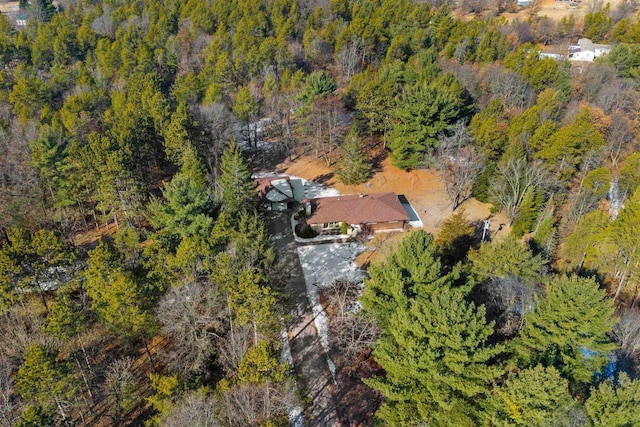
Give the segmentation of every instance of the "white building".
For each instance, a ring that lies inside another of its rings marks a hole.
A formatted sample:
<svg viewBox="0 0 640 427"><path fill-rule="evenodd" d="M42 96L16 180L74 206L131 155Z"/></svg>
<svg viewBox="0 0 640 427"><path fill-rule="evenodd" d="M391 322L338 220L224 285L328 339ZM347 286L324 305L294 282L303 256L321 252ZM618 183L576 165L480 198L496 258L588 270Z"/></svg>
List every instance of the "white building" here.
<svg viewBox="0 0 640 427"><path fill-rule="evenodd" d="M589 39L583 38L578 40L578 44L570 45L568 52L568 59L573 61L592 62L596 58L608 54L611 50L612 46L603 44L595 44Z"/></svg>

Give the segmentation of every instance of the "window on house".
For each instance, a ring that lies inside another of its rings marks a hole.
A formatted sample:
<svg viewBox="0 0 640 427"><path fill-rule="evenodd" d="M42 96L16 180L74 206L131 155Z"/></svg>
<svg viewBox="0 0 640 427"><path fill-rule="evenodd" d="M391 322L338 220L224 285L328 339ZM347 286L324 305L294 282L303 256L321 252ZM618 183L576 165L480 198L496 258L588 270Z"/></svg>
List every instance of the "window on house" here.
<svg viewBox="0 0 640 427"><path fill-rule="evenodd" d="M323 224L323 228L327 229L330 228L340 228L340 222L329 222Z"/></svg>

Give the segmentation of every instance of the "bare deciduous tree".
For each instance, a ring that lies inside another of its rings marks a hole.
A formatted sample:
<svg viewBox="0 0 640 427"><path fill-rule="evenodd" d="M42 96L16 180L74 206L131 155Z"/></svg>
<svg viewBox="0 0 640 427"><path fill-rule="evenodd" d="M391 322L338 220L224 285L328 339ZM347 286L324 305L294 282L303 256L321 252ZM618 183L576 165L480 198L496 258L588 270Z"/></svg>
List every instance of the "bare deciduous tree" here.
<svg viewBox="0 0 640 427"><path fill-rule="evenodd" d="M595 97L595 105L603 110L606 114L611 114L616 111L621 111L628 114L637 111L638 101L639 101L637 89L638 85L633 81L629 79L619 78L612 78L604 84Z"/></svg>
<svg viewBox="0 0 640 427"><path fill-rule="evenodd" d="M336 61L340 68L342 74L347 82L358 72L363 69L366 61L366 56L368 52L368 48L365 42L360 37L356 36L344 43L336 55Z"/></svg>
<svg viewBox="0 0 640 427"><path fill-rule="evenodd" d="M497 328L502 335L510 337L516 334L523 324L525 314L534 309L534 296L537 291L536 287L530 283L514 277L508 277L504 278L496 278L484 286L488 300L487 305L488 310L494 313L496 317Z"/></svg>
<svg viewBox="0 0 640 427"><path fill-rule="evenodd" d="M619 345L622 352L634 357L640 355L640 312L633 309L628 309L619 314L619 322L614 327L612 331L612 336L615 342Z"/></svg>
<svg viewBox="0 0 640 427"><path fill-rule="evenodd" d="M611 116L611 122L606 137L606 142L605 153L611 162L613 166L617 165L622 156L625 152L637 149L636 135L631 123L627 116L617 110Z"/></svg>
<svg viewBox="0 0 640 427"><path fill-rule="evenodd" d="M179 288L172 288L161 300L156 311L156 317L162 326L162 330L173 342L172 350L167 355L167 363L173 370L183 373L203 368L212 353L214 346L214 338L218 337L224 327L223 322L225 304L212 286L199 283L192 283Z"/></svg>
<svg viewBox="0 0 640 427"><path fill-rule="evenodd" d="M610 15L613 20L614 25L621 20L625 18L629 18L633 16L640 6L640 2L637 0L621 0L613 11L611 11Z"/></svg>
<svg viewBox="0 0 640 427"><path fill-rule="evenodd" d="M327 97L325 98L319 98L313 101L308 114L304 121L305 125L306 134L312 141L316 157L318 158L322 157L329 167L333 162L333 155L335 150L339 145L350 123L350 117L340 99L336 97Z"/></svg>
<svg viewBox="0 0 640 427"><path fill-rule="evenodd" d="M214 103L212 104L193 106L191 112L196 122L201 125L206 136L206 143L199 144L198 149L205 157L210 175L209 179L212 184L219 174L219 170L222 153L233 135L236 121L231 112L223 103Z"/></svg>
<svg viewBox="0 0 640 427"><path fill-rule="evenodd" d="M218 400L220 415L225 425L239 427L265 424L269 420L286 416L288 410L292 405L294 397L291 388L286 384L275 384L267 382L258 384L240 384L227 389Z"/></svg>
<svg viewBox="0 0 640 427"><path fill-rule="evenodd" d="M115 425L119 425L122 420L123 414L132 408L136 401L135 391L137 387L136 380L133 373L133 368L134 360L128 357L116 360L109 364L106 372L106 376L104 386L107 393L112 398L114 402L112 419Z"/></svg>
<svg viewBox="0 0 640 427"><path fill-rule="evenodd" d="M250 325L243 325L245 326L235 327L224 337L217 342L217 361L228 375L233 375L237 370L240 362L253 342L253 333Z"/></svg>
<svg viewBox="0 0 640 427"><path fill-rule="evenodd" d="M301 103L298 92L291 90L284 92L278 92L266 98L265 103L265 112L272 121L271 131L272 129L274 136L278 138L278 143L284 153L290 155L295 145L295 139L294 135L297 124L293 113L300 107Z"/></svg>
<svg viewBox="0 0 640 427"><path fill-rule="evenodd" d="M548 175L540 163L535 163L527 164L526 158L511 159L497 166L495 178L490 187L490 196L494 202L505 209L510 222L515 219L526 194L529 189L543 188L548 189L550 182Z"/></svg>
<svg viewBox="0 0 640 427"><path fill-rule="evenodd" d="M453 210L456 210L460 204L470 197L473 184L475 180L481 172L483 163L478 153L473 145L473 137L464 122L458 122L452 128L449 135L446 135L441 138L441 143L438 152L438 165L443 177L445 186L445 190L453 205Z"/></svg>
<svg viewBox="0 0 640 427"><path fill-rule="evenodd" d="M359 311L359 305L357 299L361 292L362 284L345 279L338 279L325 292L328 302L328 310L331 315L329 322L329 326L332 332L330 336L331 344L349 361L353 361L356 355L369 347L374 341L380 330L373 320L367 317Z"/></svg>
<svg viewBox="0 0 640 427"><path fill-rule="evenodd" d="M14 382L13 371L18 367L13 365L9 359L3 356L0 356L0 426L5 427L13 426L17 420L17 416L16 412L17 408L17 403L13 397L12 399Z"/></svg>
<svg viewBox="0 0 640 427"><path fill-rule="evenodd" d="M505 69L498 65L491 65L485 71L482 77L488 90L489 94L500 99L507 108L513 108L522 110L531 106L535 101L535 92L520 74L511 70Z"/></svg>
<svg viewBox="0 0 640 427"><path fill-rule="evenodd" d="M216 418L216 410L214 398L208 398L198 391L192 393L177 403L169 414L161 420L161 425L168 427L198 426L203 427L215 427L221 425Z"/></svg>

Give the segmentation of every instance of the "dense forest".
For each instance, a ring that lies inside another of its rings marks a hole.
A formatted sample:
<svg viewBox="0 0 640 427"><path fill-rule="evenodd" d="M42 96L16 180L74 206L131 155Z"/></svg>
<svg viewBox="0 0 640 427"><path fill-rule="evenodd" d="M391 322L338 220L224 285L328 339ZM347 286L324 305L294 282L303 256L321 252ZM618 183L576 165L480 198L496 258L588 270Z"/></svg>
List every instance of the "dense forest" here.
<svg viewBox="0 0 640 427"><path fill-rule="evenodd" d="M366 359L375 372L362 380L381 403L374 415L350 424L463 426L488 425L639 426L640 288L640 154L636 137L640 131L640 26L634 0L613 7L593 1L583 20L568 16L557 22L534 13L509 21L499 14L516 10L515 2L474 0L59 0L19 1L28 19L23 27L0 17L0 425L33 426L66 425L288 425L291 408L310 400L295 389L296 372L280 358L281 334L292 316L284 286L288 275L265 224L251 175L265 134L280 157L312 155L324 160L344 184L364 183L372 174L371 147L381 147L398 169L439 169L454 211L435 237L421 230L409 233L384 259L370 264L363 288L338 280L328 296L333 344L354 366ZM472 196L508 216L509 237L482 242L460 206ZM567 45L582 36L614 46L609 55L581 64L539 56L542 48Z"/></svg>

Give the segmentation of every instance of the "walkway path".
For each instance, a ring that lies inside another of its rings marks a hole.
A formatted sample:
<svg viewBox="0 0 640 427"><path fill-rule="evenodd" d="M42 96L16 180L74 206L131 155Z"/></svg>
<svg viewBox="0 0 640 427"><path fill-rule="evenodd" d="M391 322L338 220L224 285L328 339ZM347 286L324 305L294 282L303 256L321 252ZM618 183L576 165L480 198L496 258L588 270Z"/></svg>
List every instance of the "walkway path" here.
<svg viewBox="0 0 640 427"><path fill-rule="evenodd" d="M286 286L286 291L290 299L291 314L293 321L289 328L288 333L298 385L304 396L311 400L310 404L304 411L305 426L310 427L320 426L325 427L347 425L342 422L335 404L335 400L332 377L328 367L325 353L323 349L314 323L313 314L307 296L305 282L289 220L289 213L268 213L267 218L267 227L273 236L280 258L286 265L290 276Z"/></svg>

